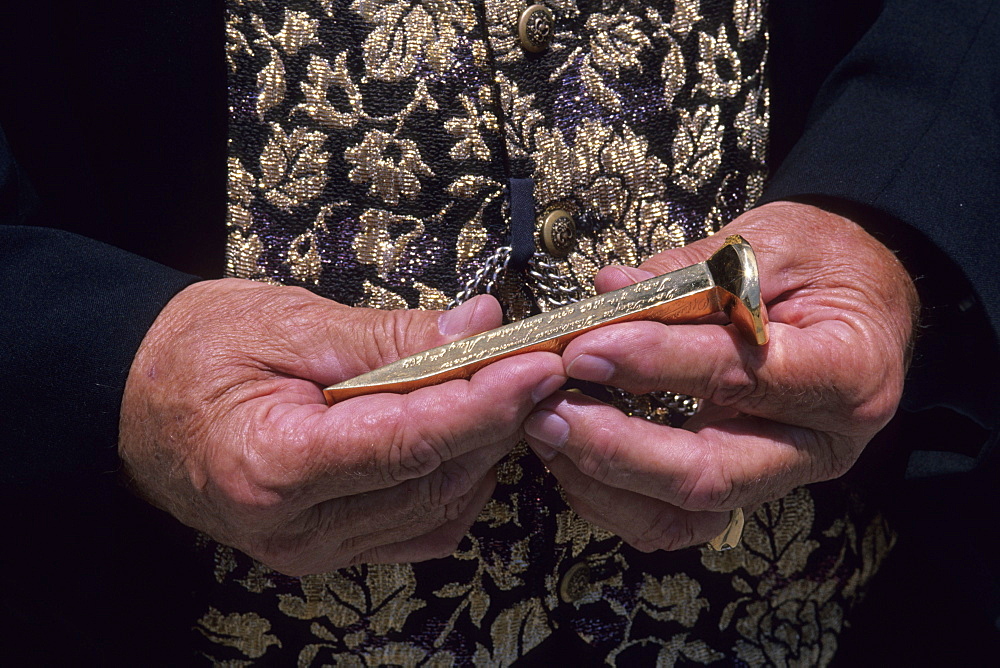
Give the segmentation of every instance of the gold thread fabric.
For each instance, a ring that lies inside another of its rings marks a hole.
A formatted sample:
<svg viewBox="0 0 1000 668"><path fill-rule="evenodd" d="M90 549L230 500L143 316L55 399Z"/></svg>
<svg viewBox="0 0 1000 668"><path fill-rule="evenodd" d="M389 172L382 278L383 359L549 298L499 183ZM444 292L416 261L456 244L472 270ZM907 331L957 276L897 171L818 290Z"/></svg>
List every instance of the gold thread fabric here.
<svg viewBox="0 0 1000 668"><path fill-rule="evenodd" d="M230 0L227 16L230 112L228 270L232 276L303 286L347 304L386 308L443 308L510 239L508 179L532 178L538 215L557 207L572 212L579 233L569 256L545 260L553 275L585 296L597 269L608 263L635 264L664 249L708 235L750 206L764 186L768 115L765 8L761 0L546 0L556 24L548 49L530 54L519 45L517 25L528 0ZM894 542L894 534L857 491L841 481L800 489L748 516L743 544L730 552L641 553L569 510L555 480L523 444L499 465L497 490L453 557L402 565L363 565L299 579L279 575L228 547L203 539L196 548L206 564L199 592L204 607L192 626L201 653L220 665L509 665L560 629L576 634L610 665L738 664L823 665L832 660L847 615ZM506 272L496 290L511 317L544 308L539 281L526 271ZM559 596L562 577L581 562L588 567L570 602Z"/></svg>

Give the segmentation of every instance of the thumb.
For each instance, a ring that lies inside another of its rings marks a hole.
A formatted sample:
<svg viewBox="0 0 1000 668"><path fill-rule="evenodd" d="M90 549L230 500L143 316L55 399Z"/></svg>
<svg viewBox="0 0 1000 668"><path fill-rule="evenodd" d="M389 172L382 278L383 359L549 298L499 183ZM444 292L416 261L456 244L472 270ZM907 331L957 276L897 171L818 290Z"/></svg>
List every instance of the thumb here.
<svg viewBox="0 0 1000 668"><path fill-rule="evenodd" d="M706 260L721 246L724 238L715 236L703 239L682 247L669 249L658 254L641 264L638 268L614 265L602 268L595 277L595 286L598 292L602 293L614 290Z"/></svg>
<svg viewBox="0 0 1000 668"><path fill-rule="evenodd" d="M497 327L502 324L502 310L496 299L488 295L481 295L450 311L416 310L384 310L364 308L339 307L333 318L328 318L322 336L299 340L304 344L301 352L304 369L296 375L324 384L333 384L356 376L410 355Z"/></svg>

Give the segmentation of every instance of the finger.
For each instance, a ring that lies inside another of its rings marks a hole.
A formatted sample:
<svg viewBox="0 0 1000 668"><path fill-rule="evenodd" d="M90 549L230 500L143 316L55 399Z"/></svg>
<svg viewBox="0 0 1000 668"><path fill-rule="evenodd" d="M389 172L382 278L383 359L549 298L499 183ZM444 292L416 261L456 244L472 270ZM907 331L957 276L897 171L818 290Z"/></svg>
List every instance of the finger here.
<svg viewBox="0 0 1000 668"><path fill-rule="evenodd" d="M776 499L803 483L829 479L845 472L856 458L862 444L849 438L745 416L713 422L694 433L628 417L616 409L581 395L562 393L546 402L525 423L524 430L534 443L545 445L568 458L586 475L612 487L630 490L688 510L728 510Z"/></svg>
<svg viewBox="0 0 1000 668"><path fill-rule="evenodd" d="M706 426L712 423L728 419L733 419L741 417L741 412L730 407L719 406L707 400L701 400L695 413L686 419L681 427L687 431L697 432Z"/></svg>
<svg viewBox="0 0 1000 668"><path fill-rule="evenodd" d="M747 344L735 327L710 325L666 325L646 321L609 326L582 335L569 344L563 354L567 374L573 378L612 385L634 393L667 390L695 396L753 415L822 430L847 430L861 437L870 437L892 416L895 374L885 374L891 364L903 365L903 359L886 360L874 345L868 346L857 328L841 320L826 320L803 328L772 322L770 343L764 348Z"/></svg>
<svg viewBox="0 0 1000 668"><path fill-rule="evenodd" d="M870 288L872 302L883 303L892 300L905 301L908 296L895 292L895 282L887 280L881 272L889 263L898 271L905 271L891 252L852 221L817 208L789 202L773 202L746 212L715 234L682 247L667 250L647 260L638 269L614 266L604 268L595 276L595 285L600 293L620 288L653 275L658 275L706 260L723 245L726 236L740 234L753 246L757 260L762 298L765 303L770 303L806 286L822 290L843 288L843 268L849 265L853 274L865 274L862 283ZM856 276L850 276L852 289L857 285Z"/></svg>
<svg viewBox="0 0 1000 668"><path fill-rule="evenodd" d="M568 457L557 454L548 459L548 451L542 449L539 453L545 461L547 467L559 481L570 505L581 517L616 534L639 551L674 550L705 543L717 536L724 530L730 519L730 512L694 512L681 509L658 499L604 484L581 472Z"/></svg>
<svg viewBox="0 0 1000 668"><path fill-rule="evenodd" d="M602 293L628 286L637 282L705 261L723 246L726 235L720 233L684 246L670 249L659 253L637 267L613 265L602 268L595 276L595 286L598 292Z"/></svg>
<svg viewBox="0 0 1000 668"><path fill-rule="evenodd" d="M490 497L495 486L495 476L492 470L467 493L451 502L431 520L425 518L389 528L376 528L346 537L334 531L327 531L323 523L329 517L319 513L310 514L307 519L316 531L290 534L287 540L272 540L257 549L253 556L278 571L295 576L331 571L357 563L393 563L414 562L447 555L453 551Z"/></svg>
<svg viewBox="0 0 1000 668"><path fill-rule="evenodd" d="M425 534L391 544L378 545L357 555L351 563L411 563L446 557L454 553L491 496L495 485L495 476L491 475L465 499L454 518Z"/></svg>
<svg viewBox="0 0 1000 668"><path fill-rule="evenodd" d="M478 449L442 464L437 470L426 476L408 481L396 486L324 502L312 507L309 512L316 513L311 530L320 542L353 541L360 537L375 535L389 536L383 543L400 541L432 530L457 516L456 509L464 507L464 499L488 478L493 467L511 448L509 443L501 442L488 447Z"/></svg>
<svg viewBox="0 0 1000 668"><path fill-rule="evenodd" d="M286 308L283 317L272 318L268 333L271 338L282 343L280 353L267 358L270 364L277 371L325 385L335 384L410 355L500 326L503 315L499 304L491 295L480 295L449 311L412 310L408 309L390 310L351 308L311 295L293 308Z"/></svg>
<svg viewBox="0 0 1000 668"><path fill-rule="evenodd" d="M254 408L247 408L246 424L263 425L262 431L248 435L247 455L233 464L242 477L250 476L253 489L275 490L282 497L300 492L302 502L310 504L392 486L430 474L445 461L504 440L513 444L521 424L533 407L565 382L561 358L551 353L532 353L502 360L477 372L470 380L457 380L403 394L379 394L351 399L327 408L317 405L275 404L272 399L258 401Z"/></svg>
<svg viewBox="0 0 1000 668"><path fill-rule="evenodd" d="M374 309L361 309L358 320L350 322L343 334L354 340L366 342L356 352L361 369L365 371L382 366L403 357L498 327L502 324L502 311L498 301L490 295L478 295L453 310L443 311L401 310L389 311Z"/></svg>

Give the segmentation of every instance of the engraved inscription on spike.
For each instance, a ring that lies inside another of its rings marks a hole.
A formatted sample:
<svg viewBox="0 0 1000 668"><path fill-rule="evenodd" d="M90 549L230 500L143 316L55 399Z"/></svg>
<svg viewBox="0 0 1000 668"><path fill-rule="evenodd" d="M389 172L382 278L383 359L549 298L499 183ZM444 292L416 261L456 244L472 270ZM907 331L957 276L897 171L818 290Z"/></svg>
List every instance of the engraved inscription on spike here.
<svg viewBox="0 0 1000 668"><path fill-rule="evenodd" d="M506 325L500 328L413 355L325 389L324 394L330 404L357 396L380 392L407 392L421 387L459 378L466 378L491 363L509 356L534 351L561 352L572 339L583 333L609 324L639 320L654 320L669 324L688 321L723 310L751 343L763 346L767 341L767 317L761 298L756 260L750 245L739 236L730 236L722 248L706 261L611 292Z"/></svg>

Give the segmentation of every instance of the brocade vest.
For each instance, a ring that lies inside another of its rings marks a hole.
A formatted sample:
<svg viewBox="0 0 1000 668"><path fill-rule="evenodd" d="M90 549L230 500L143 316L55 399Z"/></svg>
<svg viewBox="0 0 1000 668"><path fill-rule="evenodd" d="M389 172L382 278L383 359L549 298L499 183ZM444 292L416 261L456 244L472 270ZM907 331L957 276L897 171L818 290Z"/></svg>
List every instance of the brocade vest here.
<svg viewBox="0 0 1000 668"><path fill-rule="evenodd" d="M228 269L232 276L302 286L346 304L379 308L446 308L481 292L492 292L511 320L590 296L596 271L607 264L636 265L658 252L709 235L752 205L763 189L768 125L767 38L762 0L501 0L230 0L227 18L230 112ZM194 627L200 650L220 664L509 665L560 628L592 646L595 658L625 665L690 663L823 664L831 660L844 619L895 540L884 520L844 483L801 488L749 515L741 547L723 553L699 549L644 554L574 514L541 462L522 444L498 466L496 491L452 557L420 563L359 566L299 579L279 575L228 547L202 539L206 604ZM636 398L617 391L613 398L626 412L674 422L692 400L660 393Z"/></svg>

